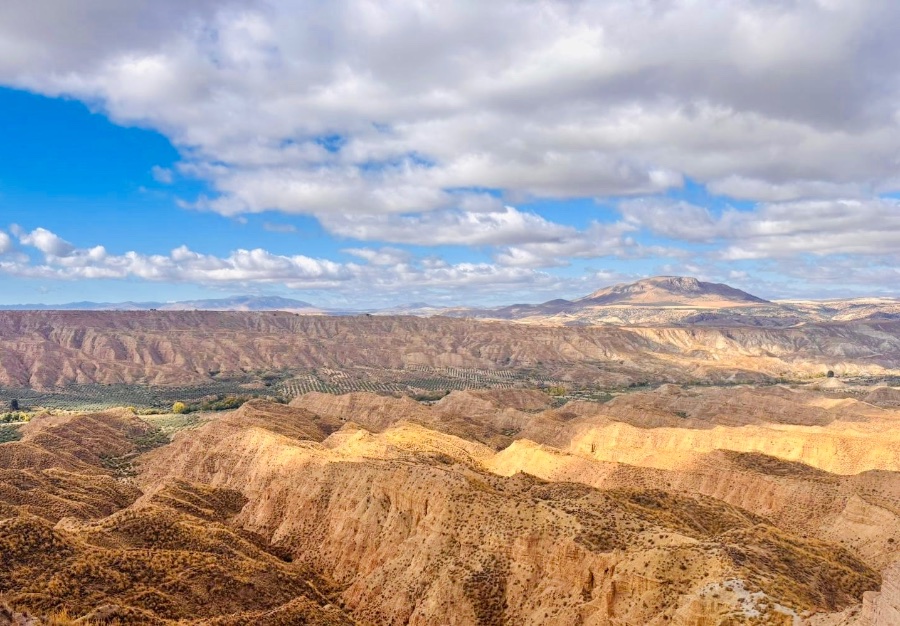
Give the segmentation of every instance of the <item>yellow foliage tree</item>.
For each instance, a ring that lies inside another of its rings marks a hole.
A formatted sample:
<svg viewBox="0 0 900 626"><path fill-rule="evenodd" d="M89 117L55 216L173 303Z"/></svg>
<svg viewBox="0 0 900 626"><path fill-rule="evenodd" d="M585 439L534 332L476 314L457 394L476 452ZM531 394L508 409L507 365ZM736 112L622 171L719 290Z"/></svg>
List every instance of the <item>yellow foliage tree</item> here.
<svg viewBox="0 0 900 626"><path fill-rule="evenodd" d="M173 405L172 411L176 414L184 414L187 410L186 404L180 401L176 401Z"/></svg>

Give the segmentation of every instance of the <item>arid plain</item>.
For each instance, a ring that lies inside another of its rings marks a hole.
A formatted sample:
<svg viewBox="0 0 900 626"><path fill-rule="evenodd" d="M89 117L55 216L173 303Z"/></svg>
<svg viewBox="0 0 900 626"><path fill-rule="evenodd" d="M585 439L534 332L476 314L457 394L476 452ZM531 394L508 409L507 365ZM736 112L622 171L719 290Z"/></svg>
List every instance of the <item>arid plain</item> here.
<svg viewBox="0 0 900 626"><path fill-rule="evenodd" d="M0 312L0 396L19 406L0 443L0 624L483 624L893 626L900 623L900 337L897 302L885 300L771 303L722 285L665 277L605 290L582 299L480 311L446 310L439 316L307 316L281 311Z"/></svg>

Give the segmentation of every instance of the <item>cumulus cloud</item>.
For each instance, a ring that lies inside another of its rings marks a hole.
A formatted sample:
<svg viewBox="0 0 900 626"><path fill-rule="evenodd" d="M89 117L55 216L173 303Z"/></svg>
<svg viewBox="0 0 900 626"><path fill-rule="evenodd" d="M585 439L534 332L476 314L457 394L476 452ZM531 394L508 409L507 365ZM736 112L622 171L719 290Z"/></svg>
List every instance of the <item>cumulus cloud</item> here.
<svg viewBox="0 0 900 626"><path fill-rule="evenodd" d="M49 256L60 257L65 257L71 254L75 251L75 247L55 234L43 228L38 228L29 233L22 232L20 228L14 227L13 232L18 235L20 242L24 245L31 246Z"/></svg>
<svg viewBox="0 0 900 626"><path fill-rule="evenodd" d="M0 273L15 277L60 280L97 279L135 279L154 282L232 285L269 284L299 290L331 290L363 297L373 297L372 289L378 289L379 297L408 292L412 289L429 289L436 293L480 291L491 288L522 287L551 289L560 285L560 281L542 272L487 263L451 263L435 258L417 260L402 250L391 248L372 249L358 248L345 250L365 263L344 263L301 255L278 255L263 249L238 249L223 257L196 252L185 246L179 246L167 254L144 254L132 251L118 255L110 254L102 245L78 249L46 229L39 228L29 233L20 232L18 236L21 244L44 253L43 262L33 262L28 256L0 259Z"/></svg>
<svg viewBox="0 0 900 626"><path fill-rule="evenodd" d="M708 241L720 236L720 230L709 209L686 202L655 198L649 198L624 202L619 205L619 209L626 223L632 226L635 230L640 227L646 228L657 234L674 239L693 242Z"/></svg>
<svg viewBox="0 0 900 626"><path fill-rule="evenodd" d="M744 213L730 211L722 216L721 226L732 241L722 253L724 259L754 259L787 257L799 254L828 255L855 255L896 254L900 246L900 203L896 200L883 199L867 201L852 200L830 201L810 201L765 205L753 211Z"/></svg>
<svg viewBox="0 0 900 626"><path fill-rule="evenodd" d="M238 249L226 257L200 254L182 245L167 255L146 254L130 251L120 255L109 254L104 246L99 245L88 248L78 248L47 229L37 228L30 232L15 228L20 244L43 253L43 263L34 263L26 256L5 262L0 269L7 274L24 277L58 279L114 279L135 278L152 281L206 283L277 282L301 288L308 285L333 285L353 277L354 266L300 255L276 255L261 249Z"/></svg>
<svg viewBox="0 0 900 626"><path fill-rule="evenodd" d="M372 265L381 266L395 266L408 263L412 257L408 252L395 248L387 247L383 247L378 249L366 248L353 248L345 249L344 252L365 260Z"/></svg>
<svg viewBox="0 0 900 626"><path fill-rule="evenodd" d="M366 241L375 241L432 246L465 243L471 246L492 247L494 260L502 267L539 268L565 266L574 258L587 259L606 257L635 258L652 256L681 256L682 252L657 246L643 246L628 235L639 227L626 221L607 223L594 222L582 230L550 221L539 215L507 206L500 210L466 211L454 209L421 214L360 216L335 214L322 219L323 227L340 236ZM359 250L346 250L356 255Z"/></svg>
<svg viewBox="0 0 900 626"><path fill-rule="evenodd" d="M0 230L0 255L5 254L9 252L13 249L13 242L11 237L4 231Z"/></svg>
<svg viewBox="0 0 900 626"><path fill-rule="evenodd" d="M812 200L761 204L749 210L726 209L716 216L706 208L687 203L655 199L622 203L620 207L625 222L636 228L644 228L658 235L693 242L724 242L724 247L714 254L725 260L774 259L807 254L820 256L831 255L894 255L900 248L900 201L888 198L861 200Z"/></svg>
<svg viewBox="0 0 900 626"><path fill-rule="evenodd" d="M836 183L825 181L802 181L783 183L775 183L737 176L731 176L711 182L707 187L712 193L738 199L756 199L770 202L791 201L801 199L844 199L870 196L876 191L863 185L851 183Z"/></svg>
<svg viewBox="0 0 900 626"><path fill-rule="evenodd" d="M899 189L900 134L898 57L900 44L891 27L900 21L900 4L883 0L778 2L740 0L697 3L667 0L647 4L630 2L404 2L249 0L183 2L90 0L75 8L64 0L10 1L0 7L0 82L49 94L66 94L101 105L115 120L152 126L167 134L184 151L185 171L208 180L219 195L201 206L229 215L273 209L328 218L339 211L370 215L458 209L459 190L499 189L510 198L651 195L680 185L686 175L732 197L763 201L858 197Z"/></svg>
<svg viewBox="0 0 900 626"><path fill-rule="evenodd" d="M634 225L624 221L612 223L593 223L583 231L572 231L565 236L553 241L525 242L499 250L493 257L501 265L520 267L548 267L569 265L571 259L593 259L605 257L629 258L664 257L677 257L686 254L680 250L658 246L646 246L638 242L628 234L637 229Z"/></svg>
<svg viewBox="0 0 900 626"><path fill-rule="evenodd" d="M519 211L509 205L499 210L469 211L452 209L421 214L403 215L353 215L337 213L321 217L322 225L331 232L339 236L361 240L424 245L466 244L476 246L536 242L552 242L576 235L576 229L551 222L534 213Z"/></svg>

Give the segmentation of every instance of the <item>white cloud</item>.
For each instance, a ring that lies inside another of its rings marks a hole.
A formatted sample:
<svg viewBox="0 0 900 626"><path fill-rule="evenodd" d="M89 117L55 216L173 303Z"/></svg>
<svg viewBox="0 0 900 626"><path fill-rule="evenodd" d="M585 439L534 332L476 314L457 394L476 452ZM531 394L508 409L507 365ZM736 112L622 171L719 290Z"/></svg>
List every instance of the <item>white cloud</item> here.
<svg viewBox="0 0 900 626"><path fill-rule="evenodd" d="M494 297L504 287L542 287L548 290L560 284L559 280L541 272L486 263L450 263L434 258L417 261L403 251L391 248L345 250L367 263L343 263L300 255L277 255L263 249L238 249L223 257L199 253L185 246L178 247L167 254L144 254L132 251L119 255L110 254L103 246L77 248L68 244L60 249L61 238L46 229L38 228L28 234L20 233L20 241L45 253L43 263L33 263L28 256L0 260L0 273L16 277L58 280L101 279L136 279L154 282L233 285L268 284L298 290L333 290L363 298L385 297L394 294L406 294L412 289L425 289L435 293L492 291ZM66 254L46 252L51 248Z"/></svg>
<svg viewBox="0 0 900 626"><path fill-rule="evenodd" d="M159 166L153 166L151 169L151 174L156 181L163 184L172 184L174 180L174 174L172 170Z"/></svg>
<svg viewBox="0 0 900 626"><path fill-rule="evenodd" d="M19 239L22 245L33 247L44 254L43 264L33 264L26 258L7 262L1 269L8 274L26 277L59 279L136 278L153 281L206 283L281 282L290 285L331 285L352 278L355 266L299 255L275 255L262 249L238 249L225 258L197 253L184 246L176 248L168 255L146 254L130 251L120 255L110 255L104 246L77 248L47 229L38 228L29 233L20 232Z"/></svg>
<svg viewBox="0 0 900 626"><path fill-rule="evenodd" d="M408 263L411 259L411 255L407 252L396 248L388 247L383 247L378 249L366 248L354 248L344 249L343 252L353 255L366 261L372 265L383 266L395 266Z"/></svg>
<svg viewBox="0 0 900 626"><path fill-rule="evenodd" d="M387 166L374 173L364 173L357 167L335 165L313 169L290 168L279 166L249 169L196 167L193 171L213 179L222 196L201 202L198 208L213 210L224 215L262 212L275 209L290 213L314 214L321 217L337 213L376 214L419 211L447 208L454 204L454 197L439 187L421 180L423 167L415 166Z"/></svg>
<svg viewBox="0 0 900 626"><path fill-rule="evenodd" d="M722 252L722 257L731 260L746 259L783 258L800 254L827 255L860 255L895 254L900 250L900 201L884 199L868 201L850 200L828 201L810 201L764 205L755 211L742 213L733 210L722 216L722 227L731 241L729 246Z"/></svg>
<svg viewBox="0 0 900 626"><path fill-rule="evenodd" d="M821 181L807 181L791 182L780 184L736 176L731 176L726 178L714 181L708 187L709 191L715 194L727 196L737 199L754 199L771 202L780 202L807 199L824 199L828 198L843 199L870 196L876 191L859 184L844 184Z"/></svg>
<svg viewBox="0 0 900 626"><path fill-rule="evenodd" d="M664 257L681 256L686 253L676 249L669 249L658 246L644 246L632 238L629 234L636 229L634 225L623 221L614 223L593 223L583 231L573 231L560 239L553 241L526 242L503 249L493 255L498 264L515 267L548 267L569 265L569 259L593 259L606 257L629 258Z"/></svg>
<svg viewBox="0 0 900 626"><path fill-rule="evenodd" d="M76 4L62 0L11 0L0 5L0 33L0 72L7 80L36 81L49 75L62 76L97 68L112 58L155 50L170 38L174 29L195 27L223 7L235 3L212 0L194 0L188 3L177 0L135 0L125 3L114 0L84 0Z"/></svg>
<svg viewBox="0 0 900 626"><path fill-rule="evenodd" d="M620 203L619 208L625 222L631 225L635 230L640 227L646 228L657 234L676 239L693 242L708 241L720 235L720 231L713 216L708 209L687 202L653 198L646 198Z"/></svg>
<svg viewBox="0 0 900 626"><path fill-rule="evenodd" d="M13 243L11 238L5 231L0 231L0 255L5 254L9 252L13 249Z"/></svg>
<svg viewBox="0 0 900 626"><path fill-rule="evenodd" d="M20 241L23 245L32 246L48 256L63 257L70 255L75 251L75 247L55 234L43 228L38 228L29 233L22 233L18 235Z"/></svg>
<svg viewBox="0 0 900 626"><path fill-rule="evenodd" d="M511 198L646 195L680 185L685 175L735 197L767 201L859 196L899 189L900 139L898 41L891 27L900 21L900 4L883 0L778 2L750 0L629 2L420 2L344 0L328 3L269 1L195 2L90 0L75 7L62 0L4 3L0 10L0 82L49 94L69 94L103 106L115 119L159 128L184 150L188 172L207 178L222 195L203 205L228 215L272 209L327 217L343 211L369 215L453 209L458 206L457 189L500 188Z"/></svg>
<svg viewBox="0 0 900 626"><path fill-rule="evenodd" d="M357 215L336 213L321 217L322 224L328 231L339 236L366 241L379 241L423 245L464 244L474 246L493 246L532 242L554 242L578 235L574 228L554 223L534 213L520 211L509 206L497 210L469 211L453 209L413 215Z"/></svg>
<svg viewBox="0 0 900 626"><path fill-rule="evenodd" d="M900 249L900 200L885 198L862 200L853 199L815 200L761 204L750 210L725 209L718 217L705 208L687 203L655 199L626 202L619 206L625 222L636 228L645 228L659 235L690 242L724 243L724 247L714 254L723 260L742 260L784 258L807 254L820 256L833 255L850 255L861 256L897 254Z"/></svg>

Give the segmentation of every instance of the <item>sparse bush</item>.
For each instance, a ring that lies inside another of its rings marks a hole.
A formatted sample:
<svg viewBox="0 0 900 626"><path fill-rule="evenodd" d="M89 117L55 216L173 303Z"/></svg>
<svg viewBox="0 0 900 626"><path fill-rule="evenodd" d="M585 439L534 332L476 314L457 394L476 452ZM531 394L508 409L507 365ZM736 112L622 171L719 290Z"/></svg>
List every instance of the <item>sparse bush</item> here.
<svg viewBox="0 0 900 626"><path fill-rule="evenodd" d="M8 412L0 414L0 423L7 423L26 422L30 421L34 414L21 411L17 411L15 412Z"/></svg>
<svg viewBox="0 0 900 626"><path fill-rule="evenodd" d="M17 426L0 426L0 444L8 442L15 441L21 439L21 434Z"/></svg>
<svg viewBox="0 0 900 626"><path fill-rule="evenodd" d="M241 395L220 395L205 401L199 403L199 410L208 411L215 411L232 410L238 408L244 404L250 397Z"/></svg>
<svg viewBox="0 0 900 626"><path fill-rule="evenodd" d="M142 452L164 445L170 442L170 438L158 428L156 428L133 439L133 440L138 450Z"/></svg>

